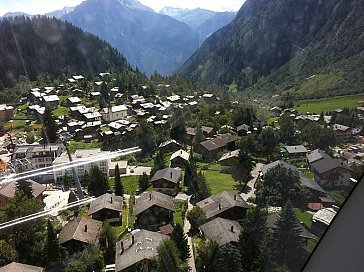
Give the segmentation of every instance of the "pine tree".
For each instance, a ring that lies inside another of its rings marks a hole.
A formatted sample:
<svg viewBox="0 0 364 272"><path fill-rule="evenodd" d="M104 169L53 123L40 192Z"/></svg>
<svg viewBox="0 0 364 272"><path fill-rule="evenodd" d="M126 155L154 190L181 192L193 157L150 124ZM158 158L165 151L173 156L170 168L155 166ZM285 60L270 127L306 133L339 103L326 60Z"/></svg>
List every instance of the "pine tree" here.
<svg viewBox="0 0 364 272"><path fill-rule="evenodd" d="M64 190L68 191L73 184L74 186L73 178L69 175L67 171L66 171L63 177L63 182Z"/></svg>
<svg viewBox="0 0 364 272"><path fill-rule="evenodd" d="M17 191L21 191L25 196L31 198L32 196L33 191L32 186L31 180L27 179L28 180L23 179L25 180L18 180L17 183Z"/></svg>
<svg viewBox="0 0 364 272"><path fill-rule="evenodd" d="M90 180L88 186L88 192L92 195L96 196L97 197L105 193L109 188L108 181L106 176L97 166L93 166L90 171Z"/></svg>
<svg viewBox="0 0 364 272"><path fill-rule="evenodd" d="M124 192L123 184L122 183L120 174L120 170L118 164L116 164L115 169L115 195L119 196L123 196Z"/></svg>
<svg viewBox="0 0 364 272"><path fill-rule="evenodd" d="M163 240L157 249L158 253L157 262L157 271L160 272L168 272L172 271L177 272L187 272L188 268L187 264L182 261L179 256L179 252L177 247L173 240Z"/></svg>
<svg viewBox="0 0 364 272"><path fill-rule="evenodd" d="M104 254L104 259L106 264L110 264L115 262L115 245L117 240L113 229L106 221L103 226L100 233L99 241L100 247Z"/></svg>
<svg viewBox="0 0 364 272"><path fill-rule="evenodd" d="M191 233L198 232L198 228L203 224L206 222L206 214L204 210L198 206L194 206L193 209L187 212L187 221L188 219L191 225L191 230L190 228Z"/></svg>
<svg viewBox="0 0 364 272"><path fill-rule="evenodd" d="M307 253L304 246L304 240L300 235L301 231L299 227L299 223L292 208L291 202L289 200L281 211L280 215L273 228L272 241L272 245L274 254L274 258L276 262L280 265L287 265L291 270L297 271L301 269L305 259L306 259Z"/></svg>
<svg viewBox="0 0 364 272"><path fill-rule="evenodd" d="M205 140L201 126L202 125L198 125L196 129L195 135L193 141L193 146L195 146L199 144L200 143Z"/></svg>
<svg viewBox="0 0 364 272"><path fill-rule="evenodd" d="M48 143L54 143L57 141L58 137L57 130L57 126L55 120L49 107L46 107L43 117L43 125L42 136L46 141Z"/></svg>
<svg viewBox="0 0 364 272"><path fill-rule="evenodd" d="M236 247L229 243L218 248L218 250L213 262L212 269L212 271L221 272L219 271L230 272L240 272L242 269L240 260L241 256L240 252L236 249Z"/></svg>
<svg viewBox="0 0 364 272"><path fill-rule="evenodd" d="M148 175L144 172L142 176L139 177L138 182L140 191L142 191L142 192L146 190L149 186L149 179Z"/></svg>
<svg viewBox="0 0 364 272"><path fill-rule="evenodd" d="M204 174L200 171L197 175L197 182L196 195L196 199L198 200L202 200L211 196L211 193L205 178Z"/></svg>
<svg viewBox="0 0 364 272"><path fill-rule="evenodd" d="M48 262L52 262L57 261L60 259L60 246L57 238L57 234L55 232L50 220L48 220L47 223L47 235L46 250L47 258Z"/></svg>
<svg viewBox="0 0 364 272"><path fill-rule="evenodd" d="M187 238L184 232L182 227L178 222L175 226L173 231L170 237L175 243L179 251L179 255L182 261L186 261L191 255L190 254L190 249L189 247Z"/></svg>
<svg viewBox="0 0 364 272"><path fill-rule="evenodd" d="M163 157L160 151L159 150L156 154L156 155L154 159L154 164L151 174L151 176L155 174L158 171L162 169L166 168L166 165Z"/></svg>

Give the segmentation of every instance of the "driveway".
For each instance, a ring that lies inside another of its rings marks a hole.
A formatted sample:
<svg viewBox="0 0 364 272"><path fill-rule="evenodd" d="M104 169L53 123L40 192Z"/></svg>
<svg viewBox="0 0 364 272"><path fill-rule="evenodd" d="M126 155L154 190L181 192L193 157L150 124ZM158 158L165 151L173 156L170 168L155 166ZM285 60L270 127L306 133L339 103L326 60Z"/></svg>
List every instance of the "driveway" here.
<svg viewBox="0 0 364 272"><path fill-rule="evenodd" d="M128 166L126 170L126 174L122 174L121 176L130 176L134 175L139 176L144 174L142 173L147 173L145 174L150 175L151 169L151 167L133 166Z"/></svg>
<svg viewBox="0 0 364 272"><path fill-rule="evenodd" d="M188 265L190 268L192 272L196 272L195 262L193 248L192 239L188 234L191 227L190 223L187 219L187 216L185 216L184 225L184 232L188 240L188 244L190 249L190 257L188 260ZM193 206L188 199L188 207L186 213L186 215L188 211L192 210Z"/></svg>
<svg viewBox="0 0 364 272"><path fill-rule="evenodd" d="M252 179L248 182L243 191L241 194L241 196L246 202L247 200L247 199L251 197L255 197L255 191L256 191L255 187L256 181L259 176L259 174L260 168L265 164L259 163L257 163L255 167L252 171L251 173Z"/></svg>

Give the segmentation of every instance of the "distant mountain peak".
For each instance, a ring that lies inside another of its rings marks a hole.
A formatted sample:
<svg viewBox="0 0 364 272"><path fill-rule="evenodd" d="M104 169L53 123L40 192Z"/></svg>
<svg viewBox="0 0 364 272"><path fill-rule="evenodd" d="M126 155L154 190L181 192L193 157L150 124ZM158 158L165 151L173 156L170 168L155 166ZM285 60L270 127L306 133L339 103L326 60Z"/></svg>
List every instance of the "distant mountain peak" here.
<svg viewBox="0 0 364 272"><path fill-rule="evenodd" d="M117 1L123 6L129 8L127 9L132 9L141 10L150 11L154 12L154 10L140 3L139 1L135 0L115 0Z"/></svg>

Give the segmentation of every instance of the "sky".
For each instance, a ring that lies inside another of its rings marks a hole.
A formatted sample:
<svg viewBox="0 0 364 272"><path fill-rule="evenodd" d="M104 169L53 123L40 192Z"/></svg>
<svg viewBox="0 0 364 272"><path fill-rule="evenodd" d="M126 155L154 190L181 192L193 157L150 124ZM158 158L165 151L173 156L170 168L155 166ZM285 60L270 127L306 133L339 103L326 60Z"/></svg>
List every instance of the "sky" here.
<svg viewBox="0 0 364 272"><path fill-rule="evenodd" d="M61 9L66 6L72 7L78 5L85 0L0 0L0 17L7 12L24 12L30 14L42 14L53 11ZM162 10L161 9L166 6L169 6L181 8L193 9L198 7L211 10L218 11L237 11L241 7L245 0L138 0L143 4L150 7L156 11Z"/></svg>

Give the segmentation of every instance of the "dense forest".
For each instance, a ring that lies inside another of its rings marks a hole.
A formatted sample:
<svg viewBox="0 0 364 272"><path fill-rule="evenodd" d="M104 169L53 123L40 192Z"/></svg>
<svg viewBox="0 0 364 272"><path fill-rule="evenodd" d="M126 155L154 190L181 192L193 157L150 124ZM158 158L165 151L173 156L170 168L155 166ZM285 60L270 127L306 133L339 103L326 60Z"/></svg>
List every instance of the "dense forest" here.
<svg viewBox="0 0 364 272"><path fill-rule="evenodd" d="M15 86L21 75L25 76L32 81L35 81L39 75L47 74L57 79L62 75L69 75L81 73L85 76L92 75L114 68L120 70L126 69L131 71L132 70L126 60L120 53L105 42L96 37L77 28L66 22L62 22L54 18L42 17L36 17L30 18L21 16L13 18L4 18L0 23L0 36L2 37L0 43L0 91Z"/></svg>

